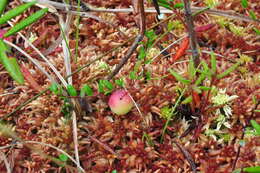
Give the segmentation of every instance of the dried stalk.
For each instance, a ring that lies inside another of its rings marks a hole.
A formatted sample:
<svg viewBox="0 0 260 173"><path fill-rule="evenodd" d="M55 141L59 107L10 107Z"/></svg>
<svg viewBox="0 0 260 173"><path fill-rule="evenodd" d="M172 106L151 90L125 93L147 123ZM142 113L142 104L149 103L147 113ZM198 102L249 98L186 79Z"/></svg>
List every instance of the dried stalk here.
<svg viewBox="0 0 260 173"><path fill-rule="evenodd" d="M0 151L0 157L4 162L7 172L7 173L11 173L12 172L11 169L10 165L5 154L4 153Z"/></svg>
<svg viewBox="0 0 260 173"><path fill-rule="evenodd" d="M27 142L22 139L19 137L18 137L16 133L12 131L12 129L8 126L1 123L0 124L0 132L6 136L10 137L15 140L20 142L21 143L26 147L28 148L42 157L46 159L48 159L59 165L59 164L63 164L64 163L55 158L44 153L43 151L36 148L31 145L28 145L28 143L32 143L31 141ZM78 167L80 168L79 170L80 172L84 172L85 173L84 169L82 167ZM74 168L69 165L65 165L65 167L69 167L74 169L76 168ZM10 145L8 146L12 146L14 145ZM62 152L64 155L65 153L64 151L64 153ZM45 144L48 145L50 144ZM35 143L37 143L36 141Z"/></svg>
<svg viewBox="0 0 260 173"><path fill-rule="evenodd" d="M179 149L182 153L189 163L193 173L197 173L196 168L196 164L195 164L194 160L190 154L181 144L176 141L174 141L175 144Z"/></svg>
<svg viewBox="0 0 260 173"><path fill-rule="evenodd" d="M96 138L90 135L89 134L89 138L93 141L99 144L100 145L106 150L117 157L118 158L122 157L117 153L115 151L114 152L112 148L102 142Z"/></svg>
<svg viewBox="0 0 260 173"><path fill-rule="evenodd" d="M189 0L182 0L184 1L185 13L185 21L186 19L187 27L188 31L190 40L190 46L192 50L192 56L194 63L196 69L200 63L199 54L197 47L198 46L197 42L196 33L194 29L193 17L192 14L190 6L190 4Z"/></svg>
<svg viewBox="0 0 260 173"><path fill-rule="evenodd" d="M48 88L44 90L33 97L24 102L13 110L12 112L7 114L0 118L0 122L1 121L13 115L22 108L26 105L28 104L42 95L47 91L50 89Z"/></svg>
<svg viewBox="0 0 260 173"><path fill-rule="evenodd" d="M121 69L127 62L128 60L134 52L135 51L137 47L139 42L143 39L143 35L139 34L135 39L135 40L128 51L125 57L122 58L120 62L113 71L107 78L109 80L111 80Z"/></svg>
<svg viewBox="0 0 260 173"><path fill-rule="evenodd" d="M127 62L128 60L134 52L135 51L137 47L139 42L143 39L146 27L145 17L144 6L143 0L136 0L135 3L137 4L133 4L133 6L137 6L137 9L135 9L139 14L139 22L140 34L138 34L130 48L127 53L125 57L122 58L120 62L116 67L113 72L109 75L107 79L110 80L116 75Z"/></svg>
<svg viewBox="0 0 260 173"><path fill-rule="evenodd" d="M38 61L33 58L28 54L20 48L14 44L6 40L4 40L5 43L14 48L24 55L26 57L38 68L39 68L40 71L47 76L48 79L52 82L56 82L54 78L44 69Z"/></svg>
<svg viewBox="0 0 260 173"><path fill-rule="evenodd" d="M231 18L248 22L255 22L260 23L260 19L256 19L256 20L250 18L250 17L234 13L235 12L229 12L221 10L213 9L208 9L208 10L204 12L207 13L220 16ZM88 6L88 9L86 13L86 10L82 7L80 7L80 10L83 12L79 15L85 16L91 12L97 12L116 13L130 13L134 11L132 8L111 9L97 8L96 8ZM49 4L55 6L55 8L62 10L65 10L66 6L67 7L71 10L68 12L72 13L77 14L77 12L76 10L74 11L70 9L77 9L77 6L73 6L61 3L48 0L38 0L36 1L40 4ZM159 9L161 14L173 14L173 11L171 10L166 9L162 7L160 8ZM206 8L202 7L197 7L193 6L192 8L191 6L191 11L194 12L200 11ZM155 9L151 8L146 8L145 11L145 13L157 13L157 11ZM23 0L23 2L30 2L33 0Z"/></svg>
<svg viewBox="0 0 260 173"><path fill-rule="evenodd" d="M34 49L40 56L49 66L56 75L60 80L65 87L67 87L67 83L60 73L52 63L41 53L39 49L34 46L24 35L19 32L18 33L26 43ZM12 26L13 26L9 21L8 23Z"/></svg>
<svg viewBox="0 0 260 173"><path fill-rule="evenodd" d="M23 141L24 143L31 144L37 144L48 147L54 149L63 154L67 156L73 163L79 167L82 172L85 172L83 168L79 165L78 164L76 160L71 156L63 150L57 147L50 144L45 143L36 141ZM20 144L20 142L16 142L16 143L8 145L7 145L0 147L0 151L1 150L15 146L15 145Z"/></svg>

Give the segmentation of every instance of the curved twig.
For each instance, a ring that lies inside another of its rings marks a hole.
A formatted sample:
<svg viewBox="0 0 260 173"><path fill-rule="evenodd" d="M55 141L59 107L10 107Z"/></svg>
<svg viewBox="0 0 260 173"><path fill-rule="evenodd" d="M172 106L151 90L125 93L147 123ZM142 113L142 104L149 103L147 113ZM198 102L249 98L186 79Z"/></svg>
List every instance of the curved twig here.
<svg viewBox="0 0 260 173"><path fill-rule="evenodd" d="M189 163L193 173L197 173L196 169L196 165L194 160L188 151L179 143L177 141L173 141L175 144L183 154L185 158L186 158Z"/></svg>

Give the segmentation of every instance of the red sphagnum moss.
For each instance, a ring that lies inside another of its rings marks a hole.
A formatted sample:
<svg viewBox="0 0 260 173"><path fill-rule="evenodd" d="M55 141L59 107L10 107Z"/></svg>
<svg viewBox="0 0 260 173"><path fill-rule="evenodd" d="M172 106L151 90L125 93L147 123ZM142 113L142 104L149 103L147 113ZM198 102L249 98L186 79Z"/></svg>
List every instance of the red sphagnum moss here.
<svg viewBox="0 0 260 173"><path fill-rule="evenodd" d="M180 94L175 90L185 87L168 73L169 68L173 69L185 77L189 77L187 61L172 64L170 59L160 56L150 63L142 66L135 71L138 76L150 71L152 75L151 81L145 78L133 80L129 78L129 72L133 71L138 60L136 52L122 69L115 79L124 78L124 86L136 102L141 114L134 108L125 116L115 116L108 107L109 96L98 92L98 80L106 78L110 70L101 67L100 62L94 63L73 76L73 85L79 90L85 83L89 84L96 93L88 98L93 108L93 112L87 114L78 121L79 154L82 168L87 172L96 173L111 172L116 169L118 173L188 173L193 172L187 159L175 144L176 139L189 152L195 163L198 172L205 173L232 173L232 166L235 161L239 146L239 142L243 134L243 129L250 119L260 122L259 113L252 113L255 108L252 98L260 99L259 77L260 73L260 37L256 35L253 28L259 28L259 22L246 22L235 19L214 16L208 13L202 13L194 18L195 27L204 26L211 26L205 31L196 33L201 52L201 58L210 65L210 55L204 52L213 50L217 55L217 67L218 72L224 71L239 59L243 62L239 69L222 79L214 81L215 88L226 89L228 96L237 94L238 98L231 102L232 115L227 119L232 128L222 128L216 140L206 132L210 128L216 128L216 111L204 111L201 118L191 131L184 138L178 139L188 129L187 115L193 115L189 107L172 117L163 141L161 141L162 130L166 121L161 112L163 107L174 105ZM5 119L6 123L12 125L12 129L21 141L7 137L0 132L0 154L5 156L12 171L16 173L29 172L77 172L76 165L70 161L63 167L36 152L32 148L45 154L57 158L61 153L52 148L37 144L29 144L30 148L21 142L35 141L53 145L73 156L74 152L71 120L61 112L63 103L61 99L50 92L46 92L11 116ZM79 66L87 64L103 53L121 44L138 33L137 17L130 13L94 13L98 16L114 24L113 26L88 18L82 18L80 23L79 38L79 56L76 61L72 61L72 71L76 70ZM43 19L21 32L28 38L33 35L37 38L33 43L42 51L59 71L65 74L63 54L59 46L48 50L50 45L54 45L60 34L59 25L56 14L48 13ZM8 75L1 64L0 67L0 118L11 112L20 105L37 94L29 83L19 87ZM246 134L243 138L246 144L241 147L239 156L236 162L236 168L260 165L260 138ZM219 0L215 9L235 12L248 17L248 10L254 11L257 18L260 19L260 0L255 0L248 1L249 5L248 9L243 9L239 1L225 0ZM18 52L13 51L9 54L15 56L31 73L37 83L43 88L47 88L50 82L36 67ZM184 13L180 11L178 16L174 16L169 20L174 23L178 34L173 30L162 38L154 47L161 45L165 47L187 32L184 25L178 29L180 17L184 19ZM131 0L84 0L95 7L112 8L130 8ZM102 62L106 63L111 70L124 57L131 43L129 43L103 57ZM39 56L17 35L12 41L39 61L47 71L51 72ZM69 42L72 58L74 59L76 41L75 37L76 27L73 16L69 33ZM147 29L157 22L155 14L147 13ZM16 21L26 17L39 8L33 7L28 11L15 19ZM22 1L16 0L7 5L7 10L16 7ZM191 5L205 7L205 1L193 1ZM6 164L1 158L0 167L0 172L6 172ZM189 49L179 60L188 60L191 55ZM243 27L241 35L234 32L234 27ZM168 26L163 23L156 29L166 31ZM204 93L201 102L211 104ZM248 61L241 60L243 55L252 58ZM151 3L145 2L145 7L153 7ZM178 45L174 45L171 50L177 51ZM5 29L9 29L9 25L1 25ZM204 105L205 110L211 105ZM125 35L119 32L119 28ZM74 6L77 1L73 1ZM189 93L185 93L186 98ZM198 111L196 115L202 113Z"/></svg>

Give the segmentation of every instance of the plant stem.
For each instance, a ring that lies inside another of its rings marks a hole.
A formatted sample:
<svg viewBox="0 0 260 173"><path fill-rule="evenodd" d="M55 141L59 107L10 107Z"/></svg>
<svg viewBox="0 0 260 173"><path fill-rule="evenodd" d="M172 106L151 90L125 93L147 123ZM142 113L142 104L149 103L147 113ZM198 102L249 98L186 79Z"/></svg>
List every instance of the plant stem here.
<svg viewBox="0 0 260 173"><path fill-rule="evenodd" d="M174 142L175 144L183 154L185 158L186 158L190 165L193 173L194 173L198 172L196 170L196 165L194 161L194 160L191 155L179 142L175 141Z"/></svg>
<svg viewBox="0 0 260 173"><path fill-rule="evenodd" d="M199 54L197 47L198 44L197 43L196 33L194 29L193 17L192 14L190 5L190 1L188 0L182 0L184 1L185 13L185 18L187 25L187 27L190 39L190 46L192 50L192 56L194 63L196 69L200 63Z"/></svg>
<svg viewBox="0 0 260 173"><path fill-rule="evenodd" d="M135 39L135 40L128 51L125 57L122 58L120 62L116 67L112 73L106 78L109 80L111 80L121 69L127 62L128 60L136 49L138 45L139 42L143 39L143 35L139 34Z"/></svg>

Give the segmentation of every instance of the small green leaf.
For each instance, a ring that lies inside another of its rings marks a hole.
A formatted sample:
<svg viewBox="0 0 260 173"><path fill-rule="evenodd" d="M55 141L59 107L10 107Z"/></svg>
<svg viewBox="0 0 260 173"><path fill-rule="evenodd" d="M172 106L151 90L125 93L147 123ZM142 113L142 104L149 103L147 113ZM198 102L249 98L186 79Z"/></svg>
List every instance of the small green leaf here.
<svg viewBox="0 0 260 173"><path fill-rule="evenodd" d="M59 156L59 160L65 162L68 160L68 156L64 154L60 154Z"/></svg>
<svg viewBox="0 0 260 173"><path fill-rule="evenodd" d="M175 5L174 3L174 8L182 8L180 9L184 8L184 3L176 3Z"/></svg>
<svg viewBox="0 0 260 173"><path fill-rule="evenodd" d="M22 74L20 70L20 68L17 62L16 58L8 58L5 52L6 48L6 46L2 39L0 39L0 61L3 65L7 71L10 75L17 83L22 84L24 83L24 79Z"/></svg>
<svg viewBox="0 0 260 173"><path fill-rule="evenodd" d="M217 75L217 79L220 79L228 75L236 69L240 64L238 61L237 63L232 65L232 66L222 73Z"/></svg>
<svg viewBox="0 0 260 173"><path fill-rule="evenodd" d="M7 0L0 0L0 17L1 15L4 11L7 4Z"/></svg>
<svg viewBox="0 0 260 173"><path fill-rule="evenodd" d="M103 93L104 93L104 85L103 80L99 80L98 87L98 92Z"/></svg>
<svg viewBox="0 0 260 173"><path fill-rule="evenodd" d="M143 60L146 56L146 52L144 46L141 46L139 52L138 58L139 60Z"/></svg>
<svg viewBox="0 0 260 173"><path fill-rule="evenodd" d="M58 95L59 91L59 85L56 83L52 83L50 87L49 86L49 90L53 92L54 94Z"/></svg>
<svg viewBox="0 0 260 173"><path fill-rule="evenodd" d="M36 3L36 1L32 1L34 2L31 2L24 4L21 5L16 7L16 8L10 10L4 14L3 15L0 19L0 25L5 23L11 19L19 15L29 8L30 7Z"/></svg>
<svg viewBox="0 0 260 173"><path fill-rule="evenodd" d="M103 80L104 85L107 89L112 90L114 89L114 87L112 83L107 80Z"/></svg>
<svg viewBox="0 0 260 173"><path fill-rule="evenodd" d="M250 10L249 13L250 17L254 20L258 19L257 18L254 12L255 11Z"/></svg>
<svg viewBox="0 0 260 173"><path fill-rule="evenodd" d="M155 30L149 30L145 32L145 36L149 39L148 40L146 44L146 48L148 48L146 49L151 48L152 45L154 40L158 37L157 36L154 31Z"/></svg>
<svg viewBox="0 0 260 173"><path fill-rule="evenodd" d="M70 96L77 96L77 92L73 85L68 85L67 88L67 90Z"/></svg>
<svg viewBox="0 0 260 173"><path fill-rule="evenodd" d="M15 25L9 30L4 34L4 37L7 37L16 33L33 23L40 19L43 16L48 12L48 8L44 8L44 9L38 11L31 15L25 19L21 21Z"/></svg>
<svg viewBox="0 0 260 173"><path fill-rule="evenodd" d="M241 0L241 4L243 8L247 8L248 6L248 1L246 0Z"/></svg>
<svg viewBox="0 0 260 173"><path fill-rule="evenodd" d="M171 10L172 10L172 9L169 3L165 0L158 0L158 5L168 9Z"/></svg>
<svg viewBox="0 0 260 173"><path fill-rule="evenodd" d="M250 120L251 125L252 125L256 132L256 134L260 136L260 125L254 120Z"/></svg>
<svg viewBox="0 0 260 173"><path fill-rule="evenodd" d="M184 99L181 103L182 104L186 104L191 103L193 99L192 100L192 96L188 96L188 97Z"/></svg>
<svg viewBox="0 0 260 173"><path fill-rule="evenodd" d="M124 82L123 79L119 79L115 80L115 82L118 86L123 87L124 86Z"/></svg>
<svg viewBox="0 0 260 173"><path fill-rule="evenodd" d="M217 62L216 61L216 57L214 53L215 52L211 52L210 56L211 54L211 70L213 74L216 74L217 64L216 66Z"/></svg>
<svg viewBox="0 0 260 173"><path fill-rule="evenodd" d="M260 30L256 28L253 28L256 34L259 35L260 35Z"/></svg>
<svg viewBox="0 0 260 173"><path fill-rule="evenodd" d="M250 173L260 173L260 166L254 166L256 167L251 167L243 168L243 171Z"/></svg>
<svg viewBox="0 0 260 173"><path fill-rule="evenodd" d="M184 78L176 72L173 70L171 69L169 70L170 72L176 79L177 80L181 82L182 82L182 83L187 85L191 83L191 81L187 79Z"/></svg>
<svg viewBox="0 0 260 173"><path fill-rule="evenodd" d="M83 97L86 95L88 96L92 96L93 95L93 91L91 87L90 86L85 84L85 86L84 84L80 91L80 96Z"/></svg>
<svg viewBox="0 0 260 173"><path fill-rule="evenodd" d="M137 76L135 71L131 71L129 75L130 79L133 79L131 80L137 79Z"/></svg>
<svg viewBox="0 0 260 173"><path fill-rule="evenodd" d="M146 80L151 80L151 76L152 76L150 71L146 71L145 76L146 76Z"/></svg>
<svg viewBox="0 0 260 173"><path fill-rule="evenodd" d="M145 36L149 39L152 40L156 39L157 35L155 34L154 30L149 30L145 32Z"/></svg>

